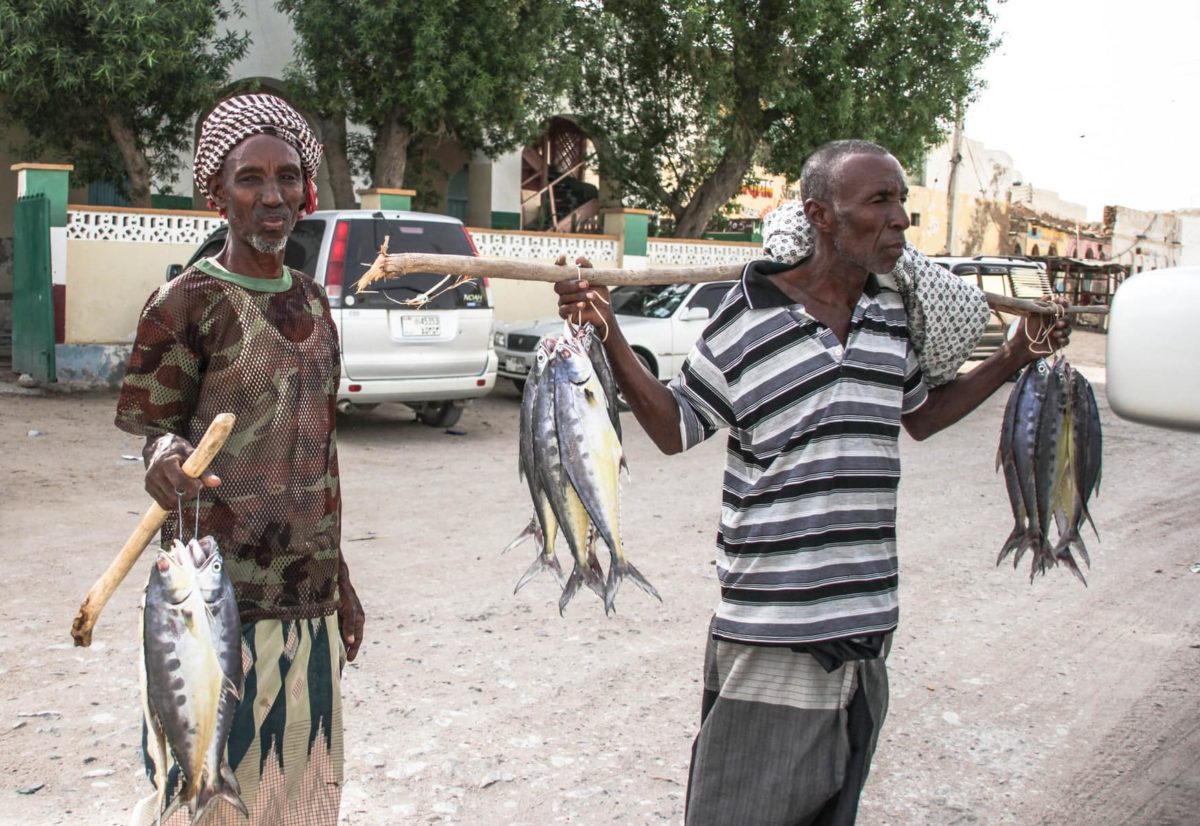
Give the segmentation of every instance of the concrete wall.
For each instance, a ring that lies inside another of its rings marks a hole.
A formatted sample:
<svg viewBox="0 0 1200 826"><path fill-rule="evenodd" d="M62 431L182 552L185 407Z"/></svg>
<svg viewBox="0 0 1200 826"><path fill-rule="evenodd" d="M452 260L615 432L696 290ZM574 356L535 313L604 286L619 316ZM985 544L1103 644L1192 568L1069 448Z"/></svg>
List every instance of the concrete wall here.
<svg viewBox="0 0 1200 826"><path fill-rule="evenodd" d="M953 248L948 252L953 255L1006 254L1002 246L1008 231L1008 209L1007 202L959 194L955 199L955 226ZM947 196L945 191L919 186L910 186L907 208L911 219L919 215L919 222L911 226L906 233L907 240L927 255L947 253Z"/></svg>
<svg viewBox="0 0 1200 826"><path fill-rule="evenodd" d="M195 250L196 244L149 243L79 240L67 241L67 285L64 344L104 344L132 342L141 309L152 291L165 282L165 271L168 264L185 262Z"/></svg>
<svg viewBox="0 0 1200 826"><path fill-rule="evenodd" d="M1175 213L1144 211L1118 206L1107 206L1104 211L1106 227L1111 227L1112 260L1130 266L1130 275L1143 271L1179 265L1182 252L1182 229L1179 215Z"/></svg>

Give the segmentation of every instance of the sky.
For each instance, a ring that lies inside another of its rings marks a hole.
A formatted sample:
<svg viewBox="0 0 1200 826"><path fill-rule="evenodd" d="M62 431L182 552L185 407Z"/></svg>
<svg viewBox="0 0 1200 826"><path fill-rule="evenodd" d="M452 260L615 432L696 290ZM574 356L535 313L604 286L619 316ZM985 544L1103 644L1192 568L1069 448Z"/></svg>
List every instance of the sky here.
<svg viewBox="0 0 1200 826"><path fill-rule="evenodd" d="M1105 204L1148 210L1200 208L1200 2L1196 0L1012 0L992 6L997 18L994 29L1003 40L980 71L986 86L965 114L964 135L1010 155L1024 183L1056 192L1063 200L1087 206L1089 220L1100 220Z"/></svg>

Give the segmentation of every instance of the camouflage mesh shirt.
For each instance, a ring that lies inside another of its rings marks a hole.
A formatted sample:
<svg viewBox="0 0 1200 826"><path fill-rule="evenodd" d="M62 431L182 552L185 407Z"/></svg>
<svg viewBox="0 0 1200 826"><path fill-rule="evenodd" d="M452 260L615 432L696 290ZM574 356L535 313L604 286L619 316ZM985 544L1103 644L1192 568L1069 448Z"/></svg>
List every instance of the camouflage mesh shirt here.
<svg viewBox="0 0 1200 826"><path fill-rule="evenodd" d="M230 274L213 259L205 259L153 293L143 310L118 403L116 425L124 431L145 436L178 434L195 446L216 414L230 411L238 417L232 434L210 466L222 483L201 493L199 535L211 534L220 544L237 597L242 620L311 618L336 611L341 506L335 435L336 397L340 368L337 335L323 290L308 277L285 269L281 278L268 280ZM189 536L194 525L194 501L185 503L183 530ZM174 537L178 520L169 516L161 534L164 545Z"/></svg>

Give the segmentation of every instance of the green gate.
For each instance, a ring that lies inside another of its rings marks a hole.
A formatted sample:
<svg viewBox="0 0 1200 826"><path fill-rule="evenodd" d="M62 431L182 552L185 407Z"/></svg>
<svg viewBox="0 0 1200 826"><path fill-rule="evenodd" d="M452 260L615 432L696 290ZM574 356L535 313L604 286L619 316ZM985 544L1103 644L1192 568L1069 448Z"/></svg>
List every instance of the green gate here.
<svg viewBox="0 0 1200 826"><path fill-rule="evenodd" d="M26 373L40 382L56 382L54 323L50 246L50 199L42 193L18 198L14 210L12 370L16 373Z"/></svg>

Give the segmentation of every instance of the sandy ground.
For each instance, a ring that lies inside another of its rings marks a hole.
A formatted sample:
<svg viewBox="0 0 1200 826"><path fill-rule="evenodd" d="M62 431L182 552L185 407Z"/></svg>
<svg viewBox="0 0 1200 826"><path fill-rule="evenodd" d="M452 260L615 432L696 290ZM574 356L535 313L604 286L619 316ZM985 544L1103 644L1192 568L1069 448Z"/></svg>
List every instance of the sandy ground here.
<svg viewBox="0 0 1200 826"><path fill-rule="evenodd" d="M366 644L345 678L347 755L344 824L679 824L682 820L689 749L698 721L700 668L707 619L716 599L712 552L723 450L720 437L682 457L661 457L628 418L626 448L633 476L625 489L623 530L631 557L665 597L661 605L627 584L612 618L585 592L559 617L554 583L541 577L512 595L533 549L498 554L531 513L526 491L516 475L518 394L504 381L494 394L470 408L454 434L423 427L398 405L341 421L339 437L345 495L344 548L368 615ZM1200 577L1188 569L1200 556L1192 537L1200 494L1200 436L1150 429L1117 419L1104 406L1105 462L1102 490L1092 509L1104 541L1094 541L1088 589L1060 569L1031 585L1026 573L992 565L1011 522L1001 478L992 469L1003 390L968 419L927 443L904 442L900 513L902 619L890 660L893 702L860 813L862 824L1195 824L1200 805L1200 714ZM67 630L78 604L147 507L136 440L112 427L113 395L18 395L0 393L0 516L5 582L0 623L0 824L118 824L147 785L139 767L135 608L145 573L141 566L109 604L90 649L72 648ZM1097 383L1103 380L1103 337L1079 331L1069 354Z"/></svg>

